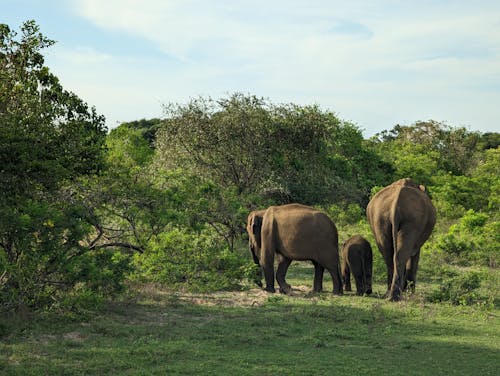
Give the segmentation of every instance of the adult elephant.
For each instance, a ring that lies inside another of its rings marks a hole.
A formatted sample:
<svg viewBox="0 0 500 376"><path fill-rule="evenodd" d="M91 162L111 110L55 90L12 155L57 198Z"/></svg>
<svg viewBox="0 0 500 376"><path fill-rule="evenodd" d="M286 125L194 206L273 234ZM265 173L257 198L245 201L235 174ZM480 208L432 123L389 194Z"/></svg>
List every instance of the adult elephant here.
<svg viewBox="0 0 500 376"><path fill-rule="evenodd" d="M418 185L409 178L405 178L397 181L379 191L371 200L367 207L367 216L377 244L387 266L388 284L387 297L393 301L401 300L401 293L409 286L414 291L421 245L429 238L436 221L436 211L423 186Z"/></svg>
<svg viewBox="0 0 500 376"><path fill-rule="evenodd" d="M373 258L371 245L366 239L359 235L356 235L351 237L343 244L341 252L342 259L341 272L343 285L346 291L351 291L351 286L350 275L353 274L355 280L357 295L370 294L372 293L372 272Z"/></svg>
<svg viewBox="0 0 500 376"><path fill-rule="evenodd" d="M324 269L328 270L332 277L334 294L342 295L342 283L340 278L338 244L338 234L335 225L327 215L313 208L298 204L290 204L279 206L271 206L267 210L250 213L247 224L250 241L250 247L255 262L259 263L263 270L266 283L266 291L275 292L274 281L275 277L274 268L274 262L276 258L278 262L276 273L276 279L283 294L291 292L291 287L285 280L286 273L292 260L309 260L313 262L315 268L314 283L313 291L318 292L322 291L322 284Z"/></svg>

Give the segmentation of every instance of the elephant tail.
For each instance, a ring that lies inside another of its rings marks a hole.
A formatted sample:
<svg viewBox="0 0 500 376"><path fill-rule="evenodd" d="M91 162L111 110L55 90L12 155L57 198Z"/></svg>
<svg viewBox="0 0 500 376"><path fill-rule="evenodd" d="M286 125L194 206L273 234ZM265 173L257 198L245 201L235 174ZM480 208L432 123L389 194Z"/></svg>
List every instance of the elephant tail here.
<svg viewBox="0 0 500 376"><path fill-rule="evenodd" d="M394 224L393 222L392 229L392 235L393 245L392 243L393 249L393 255L397 252L398 248L398 244L397 240L398 236L398 227L395 222Z"/></svg>
<svg viewBox="0 0 500 376"><path fill-rule="evenodd" d="M393 256L397 253L398 249L398 234L400 226L399 220L396 208L396 204L395 203L392 209L391 221L392 225L391 227L392 235Z"/></svg>

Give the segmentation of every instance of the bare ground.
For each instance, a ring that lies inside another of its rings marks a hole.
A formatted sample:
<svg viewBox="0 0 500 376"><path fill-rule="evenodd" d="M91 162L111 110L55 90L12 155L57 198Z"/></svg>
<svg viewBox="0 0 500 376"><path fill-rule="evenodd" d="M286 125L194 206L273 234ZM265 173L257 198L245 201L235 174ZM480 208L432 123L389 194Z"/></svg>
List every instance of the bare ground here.
<svg viewBox="0 0 500 376"><path fill-rule="evenodd" d="M140 299L158 301L175 300L198 305L211 306L242 307L257 306L264 304L270 296L280 296L280 294L271 294L259 288L253 288L242 291L225 291L206 293L194 293L178 291L174 291L162 288L155 285L150 284L148 285L142 285L139 290L136 289L137 294ZM302 285L293 286L292 293L287 296L308 297L312 293L310 287Z"/></svg>

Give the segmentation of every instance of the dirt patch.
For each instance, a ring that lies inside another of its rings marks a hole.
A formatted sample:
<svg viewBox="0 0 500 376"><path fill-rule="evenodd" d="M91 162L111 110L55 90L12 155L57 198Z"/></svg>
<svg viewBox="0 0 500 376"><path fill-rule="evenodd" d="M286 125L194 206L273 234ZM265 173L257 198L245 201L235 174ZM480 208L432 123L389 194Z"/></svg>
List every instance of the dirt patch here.
<svg viewBox="0 0 500 376"><path fill-rule="evenodd" d="M214 306L218 305L232 307L241 307L258 306L264 304L271 296L280 296L281 294L277 293L275 294L269 293L261 289L252 289L244 291L218 292L204 294L186 293L181 293L177 295L178 299L181 301L199 305ZM289 296L305 297L311 293L310 287L304 286L294 286L292 292Z"/></svg>
<svg viewBox="0 0 500 376"><path fill-rule="evenodd" d="M158 303L167 302L173 304L177 302L209 306L244 307L259 306L265 304L269 298L275 296L286 296L279 293L271 294L259 288L254 288L242 291L224 291L208 293L193 293L181 291L174 291L152 284L145 285L135 286L136 301L152 301ZM302 285L295 285L288 296L307 297L312 293L311 287Z"/></svg>
<svg viewBox="0 0 500 376"><path fill-rule="evenodd" d="M84 340L84 336L81 333L77 332L67 332L69 333L65 333L62 335L63 339L74 341L79 342L77 341L82 341Z"/></svg>

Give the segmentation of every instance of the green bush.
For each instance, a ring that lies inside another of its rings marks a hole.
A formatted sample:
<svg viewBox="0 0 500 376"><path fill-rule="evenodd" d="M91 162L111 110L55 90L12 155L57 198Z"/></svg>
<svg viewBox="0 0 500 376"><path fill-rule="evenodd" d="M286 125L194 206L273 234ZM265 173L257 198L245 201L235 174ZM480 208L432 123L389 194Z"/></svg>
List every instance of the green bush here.
<svg viewBox="0 0 500 376"><path fill-rule="evenodd" d="M468 210L472 209L478 211L487 209L490 195L490 184L485 178L472 178L465 176L456 176L449 174L434 177L439 184L431 187L432 198L435 203L440 214L449 218L457 218L463 215Z"/></svg>
<svg viewBox="0 0 500 376"><path fill-rule="evenodd" d="M449 302L456 305L491 304L490 298L479 293L478 289L480 288L483 277L480 272L473 271L469 271L447 278L442 282L440 287L429 294L427 298L430 302Z"/></svg>
<svg viewBox="0 0 500 376"><path fill-rule="evenodd" d="M245 277L249 272L249 260L235 252L231 252L226 243L206 229L199 233L181 228L177 228L161 234L152 242L144 254L135 256L135 263L137 270L133 278L150 282L156 282L177 288L184 288L190 291L205 292L238 288Z"/></svg>
<svg viewBox="0 0 500 376"><path fill-rule="evenodd" d="M450 227L447 233L438 237L435 246L444 256L447 261L456 263L462 265L470 265L474 264L487 265L493 267L497 267L500 247L500 222L496 221L489 221L489 216L484 213L477 213L471 209L455 224Z"/></svg>
<svg viewBox="0 0 500 376"><path fill-rule="evenodd" d="M365 218L363 209L359 205L354 203L340 205L334 204L329 206L324 209L326 213L334 222L337 226L348 225L356 224L357 223Z"/></svg>
<svg viewBox="0 0 500 376"><path fill-rule="evenodd" d="M33 309L49 308L53 305L60 306L67 295L75 295L82 286L98 296L108 296L122 290L125 274L129 272L129 262L128 257L107 249L92 250L83 246L81 240L90 231L85 219L84 209L75 204L71 206L64 202L44 203L33 201L19 202L17 209L1 208L3 230L15 234L17 238L10 249L0 249L0 271L3 271L0 283L0 310L9 310L23 304Z"/></svg>

